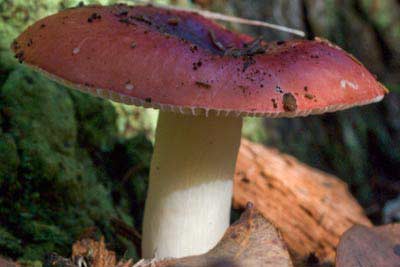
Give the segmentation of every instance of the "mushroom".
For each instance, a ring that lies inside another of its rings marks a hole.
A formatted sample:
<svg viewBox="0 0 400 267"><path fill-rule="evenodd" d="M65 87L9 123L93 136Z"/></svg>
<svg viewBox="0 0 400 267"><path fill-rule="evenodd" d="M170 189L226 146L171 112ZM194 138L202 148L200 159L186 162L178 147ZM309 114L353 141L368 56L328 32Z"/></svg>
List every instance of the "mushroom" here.
<svg viewBox="0 0 400 267"><path fill-rule="evenodd" d="M12 46L16 56L19 60L62 83L97 96L128 104L155 108L160 110L150 174L150 179L143 226L143 257L179 257L203 253L215 245L229 225L232 190L232 181L240 141L243 116L292 117L335 111L379 101L388 92L357 60L339 48L323 40L296 40L269 43L246 36L233 33L195 13L171 10L147 6L135 6L116 5L108 7L89 6L65 10L36 22L18 37Z"/></svg>

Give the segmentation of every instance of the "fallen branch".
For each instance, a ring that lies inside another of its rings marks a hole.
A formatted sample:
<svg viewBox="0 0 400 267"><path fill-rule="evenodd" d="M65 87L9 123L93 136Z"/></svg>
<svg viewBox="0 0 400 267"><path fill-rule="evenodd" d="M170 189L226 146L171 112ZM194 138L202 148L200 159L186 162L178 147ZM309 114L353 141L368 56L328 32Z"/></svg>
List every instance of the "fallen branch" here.
<svg viewBox="0 0 400 267"><path fill-rule="evenodd" d="M293 157L281 153L276 150L252 143L246 140L242 140L236 170L234 190L234 204L237 208L244 207L248 201L252 201L257 209L280 230L291 252L299 261L303 260L313 253L323 262L334 262L336 245L338 245L340 236L348 229L355 224L370 226L371 224L364 214L362 209L349 192L346 184L336 177L310 167L300 162Z"/></svg>

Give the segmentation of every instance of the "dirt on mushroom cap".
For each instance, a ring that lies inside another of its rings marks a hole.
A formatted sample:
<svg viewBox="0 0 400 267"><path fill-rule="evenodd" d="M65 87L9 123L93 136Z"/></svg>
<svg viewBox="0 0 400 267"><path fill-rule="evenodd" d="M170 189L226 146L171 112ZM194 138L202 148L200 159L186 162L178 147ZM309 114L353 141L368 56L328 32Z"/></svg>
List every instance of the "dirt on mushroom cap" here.
<svg viewBox="0 0 400 267"><path fill-rule="evenodd" d="M116 5L111 7L90 6L66 10L37 22L21 35L12 46L18 60L33 66L61 82L84 91L120 102L186 113L199 114L210 111L218 114L281 117L301 116L338 110L381 100L386 91L366 69L342 50L326 42L301 40L269 43L232 32L196 14L147 6L134 6ZM124 83L130 80L134 90L129 90ZM240 86L246 88L245 93L236 89ZM323 69L330 69L329 75L324 75Z"/></svg>

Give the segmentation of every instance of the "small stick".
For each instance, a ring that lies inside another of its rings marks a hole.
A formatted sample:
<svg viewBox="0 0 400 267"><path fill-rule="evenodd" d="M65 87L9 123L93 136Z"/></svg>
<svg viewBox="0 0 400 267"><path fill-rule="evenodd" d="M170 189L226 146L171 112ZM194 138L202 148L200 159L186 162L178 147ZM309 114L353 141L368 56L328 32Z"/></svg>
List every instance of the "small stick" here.
<svg viewBox="0 0 400 267"><path fill-rule="evenodd" d="M233 16L227 15L206 10L202 10L190 8L185 8L167 5L157 4L148 1L138 0L134 0L134 2L141 3L151 4L158 7L162 7L174 10L183 11L194 12L199 14L207 18L218 20L225 21L242 24L269 28L289 33L303 37L306 35L303 31L297 29L293 29L288 27L270 23L262 21L254 20Z"/></svg>

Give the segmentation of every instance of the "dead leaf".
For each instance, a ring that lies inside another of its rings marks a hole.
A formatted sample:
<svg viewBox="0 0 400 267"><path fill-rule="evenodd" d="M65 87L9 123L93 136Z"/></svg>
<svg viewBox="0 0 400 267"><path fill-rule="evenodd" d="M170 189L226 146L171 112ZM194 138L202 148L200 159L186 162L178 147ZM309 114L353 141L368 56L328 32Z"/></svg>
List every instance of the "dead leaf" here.
<svg viewBox="0 0 400 267"><path fill-rule="evenodd" d="M107 250L104 241L103 236L100 241L95 241L91 239L85 239L78 241L73 245L72 250L72 257L75 262L81 258L90 263L89 267L109 267L116 266L116 257L115 252Z"/></svg>
<svg viewBox="0 0 400 267"><path fill-rule="evenodd" d="M337 251L337 267L400 267L400 224L392 224L378 227L370 228L363 226L354 226L343 235L340 241Z"/></svg>
<svg viewBox="0 0 400 267"><path fill-rule="evenodd" d="M223 237L215 247L205 254L177 259L170 259L157 261L153 260L143 260L137 263L134 267L211 267L289 267L293 266L291 262L289 254L279 232L254 208L252 204L248 204L246 210L238 221L233 224L225 233Z"/></svg>

